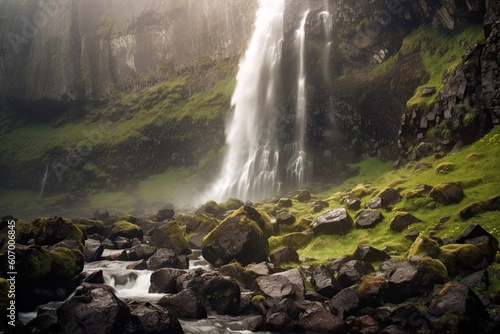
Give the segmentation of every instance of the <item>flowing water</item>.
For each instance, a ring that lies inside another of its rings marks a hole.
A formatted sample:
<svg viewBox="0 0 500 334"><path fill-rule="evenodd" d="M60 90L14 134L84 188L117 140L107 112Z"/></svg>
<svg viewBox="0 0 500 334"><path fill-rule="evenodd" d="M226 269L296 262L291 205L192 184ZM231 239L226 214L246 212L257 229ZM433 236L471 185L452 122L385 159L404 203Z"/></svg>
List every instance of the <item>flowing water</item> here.
<svg viewBox="0 0 500 334"><path fill-rule="evenodd" d="M41 189L39 195L39 199L42 199L44 192L47 180L49 171L50 159L49 162L47 164L44 175L42 179Z"/></svg>
<svg viewBox="0 0 500 334"><path fill-rule="evenodd" d="M278 178L278 169L280 156L275 137L276 100L277 90L279 84L283 31L284 0L260 0L255 25L255 29L249 45L244 56L240 62L237 78L237 84L232 99L234 113L226 129L226 137L227 149L221 173L209 194L209 199L224 200L230 197L235 197L245 200L251 200L262 199L274 196L280 191L280 182Z"/></svg>

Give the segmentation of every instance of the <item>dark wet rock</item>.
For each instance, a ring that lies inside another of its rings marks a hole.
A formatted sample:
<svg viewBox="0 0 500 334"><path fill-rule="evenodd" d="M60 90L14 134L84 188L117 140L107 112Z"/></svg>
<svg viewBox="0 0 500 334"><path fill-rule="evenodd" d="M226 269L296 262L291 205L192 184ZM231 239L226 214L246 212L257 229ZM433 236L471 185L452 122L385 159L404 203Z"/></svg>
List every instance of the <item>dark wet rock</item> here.
<svg viewBox="0 0 500 334"><path fill-rule="evenodd" d="M95 212L93 213L93 217L100 220L107 219L108 219L110 215L109 214L108 210L103 208L102 208L95 210Z"/></svg>
<svg viewBox="0 0 500 334"><path fill-rule="evenodd" d="M213 217L208 216L204 214L198 214L191 218L186 222L186 234L196 233L200 233L206 235L219 225L219 220Z"/></svg>
<svg viewBox="0 0 500 334"><path fill-rule="evenodd" d="M379 331L379 327L378 323L374 318L369 315L363 315L355 319L355 328L358 332L366 334L373 333L378 333Z"/></svg>
<svg viewBox="0 0 500 334"><path fill-rule="evenodd" d="M102 243L103 244L105 249L116 249L116 247L114 243L114 242L107 238L103 240Z"/></svg>
<svg viewBox="0 0 500 334"><path fill-rule="evenodd" d="M398 232L400 232L404 230L409 226L413 224L422 221L409 213L397 213L393 219L391 220L390 225L391 230Z"/></svg>
<svg viewBox="0 0 500 334"><path fill-rule="evenodd" d="M377 249L373 247L366 245L358 245L354 254L353 253L355 259L361 261L369 263L388 260L390 257L388 254L383 251Z"/></svg>
<svg viewBox="0 0 500 334"><path fill-rule="evenodd" d="M139 319L141 333L148 334L182 334L184 333L178 319L172 315L160 306L150 303L146 303L139 306L132 311L131 314Z"/></svg>
<svg viewBox="0 0 500 334"><path fill-rule="evenodd" d="M126 333L134 328L139 329L139 324L136 318L132 317L127 305L113 294L102 289L96 289L91 291L83 291L79 294L74 296L64 303L57 311L58 323L66 333Z"/></svg>
<svg viewBox="0 0 500 334"><path fill-rule="evenodd" d="M315 304L315 305L308 308L300 315L299 320L299 326L307 332L328 333L347 333L347 326L345 322L340 317L336 316L329 312L326 308L319 304Z"/></svg>
<svg viewBox="0 0 500 334"><path fill-rule="evenodd" d="M86 240L85 241L85 245L84 258L85 262L91 262L99 260L104 250L104 246L101 242L97 240L88 239Z"/></svg>
<svg viewBox="0 0 500 334"><path fill-rule="evenodd" d="M290 316L283 312L274 313L267 317L266 318L264 324L264 329L268 331L275 332L283 333L292 332L296 330L296 322Z"/></svg>
<svg viewBox="0 0 500 334"><path fill-rule="evenodd" d="M481 270L476 272L475 272L465 277L460 280L460 283L472 289L473 288L480 288L478 287L487 288L489 285L488 272L485 270Z"/></svg>
<svg viewBox="0 0 500 334"><path fill-rule="evenodd" d="M202 251L203 257L214 266L219 267L232 261L237 260L243 265L247 265L253 262L261 262L267 260L267 254L269 247L268 240L265 233L266 223L260 213L256 210L250 207L245 206L226 219L204 239Z"/></svg>
<svg viewBox="0 0 500 334"><path fill-rule="evenodd" d="M26 326L28 332L32 334L59 333L63 331L63 330L57 322L57 315L56 310L49 310L51 311L38 312L37 316L29 322ZM21 330L18 332L21 333Z"/></svg>
<svg viewBox="0 0 500 334"><path fill-rule="evenodd" d="M102 269L92 273L86 277L83 281L84 282L96 284L104 284L105 282Z"/></svg>
<svg viewBox="0 0 500 334"><path fill-rule="evenodd" d="M187 319L202 319L207 317L207 313L204 307L193 290L189 289L185 289L174 295L167 295L163 297L158 301L158 305L159 305L166 309L169 313L178 318Z"/></svg>
<svg viewBox="0 0 500 334"><path fill-rule="evenodd" d="M178 293L177 284L177 279L182 275L187 272L182 270L171 268L165 268L156 271L151 274L150 280L151 284L149 288L149 293Z"/></svg>
<svg viewBox="0 0 500 334"><path fill-rule="evenodd" d="M407 239L413 242L415 241L420 234L420 232L416 230L412 230L405 235L405 239Z"/></svg>
<svg viewBox="0 0 500 334"><path fill-rule="evenodd" d="M468 243L468 241L480 237L488 237L491 247L496 251L500 251L498 244L498 240L493 236L485 230L477 223L473 223L468 226L460 235L455 242L460 244L464 243Z"/></svg>
<svg viewBox="0 0 500 334"><path fill-rule="evenodd" d="M294 289L293 285L286 277L278 275L271 275L269 276L264 276L258 277L255 281L256 287L266 296L276 299L293 298L294 296Z"/></svg>
<svg viewBox="0 0 500 334"><path fill-rule="evenodd" d="M126 269L135 270L146 270L148 269L148 265L146 260L142 260L142 261L137 262L127 265Z"/></svg>
<svg viewBox="0 0 500 334"><path fill-rule="evenodd" d="M157 251L157 248L149 245L140 244L142 245L138 245L131 248L128 253L128 257L129 261L147 260L148 259Z"/></svg>
<svg viewBox="0 0 500 334"><path fill-rule="evenodd" d="M331 270L335 271L339 271L340 267L344 264L352 260L354 260L354 257L351 255L345 255L341 257L336 259L331 259L328 266Z"/></svg>
<svg viewBox="0 0 500 334"><path fill-rule="evenodd" d="M282 208L289 208L293 206L293 204L292 199L288 198L283 198L278 201L277 205Z"/></svg>
<svg viewBox="0 0 500 334"><path fill-rule="evenodd" d="M132 243L130 239L125 237L119 236L117 238L116 236L115 242L114 240L117 249L127 249L131 247L132 247Z"/></svg>
<svg viewBox="0 0 500 334"><path fill-rule="evenodd" d="M360 305L360 301L355 291L351 288L346 288L341 291L337 294L330 300L328 305L331 312L339 317L339 318L344 319L348 316L353 315L358 311Z"/></svg>
<svg viewBox="0 0 500 334"><path fill-rule="evenodd" d="M429 196L439 203L445 205L460 203L464 197L463 187L459 183L453 182L445 182L435 186L430 192Z"/></svg>
<svg viewBox="0 0 500 334"><path fill-rule="evenodd" d="M294 215L288 212L281 212L277 217L276 222L281 225L291 225L295 223L296 219Z"/></svg>
<svg viewBox="0 0 500 334"><path fill-rule="evenodd" d="M319 212L326 208L327 208L331 205L326 201L320 200L315 200L312 205L313 209L313 212Z"/></svg>
<svg viewBox="0 0 500 334"><path fill-rule="evenodd" d="M79 242L83 242L83 233L69 220L58 217L51 218L38 218L33 221L31 225L31 229L34 235L34 240L36 245L46 245L51 246L67 239Z"/></svg>
<svg viewBox="0 0 500 334"><path fill-rule="evenodd" d="M300 301L304 300L305 292L305 287L304 278L302 275L301 271L298 269L291 269L273 274L277 276L282 276L288 279L292 284L293 290L294 290L295 300Z"/></svg>
<svg viewBox="0 0 500 334"><path fill-rule="evenodd" d="M347 205L348 209L353 210L359 210L361 206L361 200L358 198L348 198L347 200L346 198L345 204Z"/></svg>
<svg viewBox="0 0 500 334"><path fill-rule="evenodd" d="M373 228L379 223L383 221L384 217L380 211L372 209L367 209L360 211L356 216L356 228Z"/></svg>
<svg viewBox="0 0 500 334"><path fill-rule="evenodd" d="M176 254L173 250L164 248L159 248L147 261L149 271L150 270L154 270L164 268L168 268L187 269L189 266L189 261L188 257L184 255L180 255Z"/></svg>
<svg viewBox="0 0 500 334"><path fill-rule="evenodd" d="M193 249L201 249L203 244L203 239L205 238L206 234L204 233L197 233L188 238L188 243L190 248Z"/></svg>
<svg viewBox="0 0 500 334"><path fill-rule="evenodd" d="M396 269L392 271L388 282L389 286L386 292L386 296L387 300L396 303L401 302L411 297L426 295L434 286L434 284L439 284L448 279L448 273L446 267L438 260L422 256L416 256L405 262L396 263Z"/></svg>
<svg viewBox="0 0 500 334"><path fill-rule="evenodd" d="M360 281L363 276L375 271L375 269L368 263L356 260L352 260L340 266L337 278L337 280L342 287L346 288Z"/></svg>
<svg viewBox="0 0 500 334"><path fill-rule="evenodd" d="M305 190L302 190L292 198L302 203L304 203L309 202L312 198L312 197L311 193Z"/></svg>
<svg viewBox="0 0 500 334"><path fill-rule="evenodd" d="M103 236L105 235L106 231L106 229L102 221L98 220L93 220L82 218L77 221L75 225L83 232L87 235L97 234Z"/></svg>
<svg viewBox="0 0 500 334"><path fill-rule="evenodd" d="M389 187L385 189L377 196L381 198L381 206L386 209L387 209L402 199L402 198L398 191L393 188Z"/></svg>
<svg viewBox="0 0 500 334"><path fill-rule="evenodd" d="M469 333L478 332L485 332L484 325L488 315L484 306L475 293L465 285L457 283L448 283L433 297L429 309L429 313L433 316L440 318L434 322L437 332Z"/></svg>
<svg viewBox="0 0 500 334"><path fill-rule="evenodd" d="M105 257L106 260L113 261L128 261L128 255L126 250L123 250L123 251L119 253L115 253Z"/></svg>
<svg viewBox="0 0 500 334"><path fill-rule="evenodd" d="M460 212L460 217L465 220L472 218L482 213L490 211L500 211L500 196L496 196L489 199L472 203L463 208Z"/></svg>
<svg viewBox="0 0 500 334"><path fill-rule="evenodd" d="M371 278L365 280L361 283L357 289L357 294L359 298L362 305L370 307L377 307L382 305L385 290L387 287L387 282L385 278Z"/></svg>
<svg viewBox="0 0 500 334"><path fill-rule="evenodd" d="M252 264L246 267L247 270L252 272L259 276L267 276L273 273L273 267L272 265L268 263L263 262L256 264Z"/></svg>
<svg viewBox="0 0 500 334"><path fill-rule="evenodd" d="M157 221L159 222L173 219L175 215L175 210L173 209L161 209L163 210L159 210L156 216Z"/></svg>
<svg viewBox="0 0 500 334"><path fill-rule="evenodd" d="M234 262L223 266L219 268L219 272L221 275L230 277L234 279L248 289L253 289L253 284L255 280L259 275L254 272L243 267L237 262Z"/></svg>
<svg viewBox="0 0 500 334"><path fill-rule="evenodd" d="M270 255L270 259L273 264L278 267L282 265L282 264L291 263L300 263L299 256L297 252L294 248L288 246L283 248L282 248L275 251Z"/></svg>
<svg viewBox="0 0 500 334"><path fill-rule="evenodd" d="M331 298L341 290L341 288L334 276L334 272L324 265L320 265L313 268L311 272L311 283L315 290L324 297Z"/></svg>
<svg viewBox="0 0 500 334"><path fill-rule="evenodd" d="M185 238L177 222L172 221L161 225L154 230L151 234L150 239L150 245L159 248L167 248L173 250L177 254L182 254L186 255L191 253L188 242Z"/></svg>
<svg viewBox="0 0 500 334"><path fill-rule="evenodd" d="M353 227L353 221L351 217L347 212L345 208L339 208L330 210L318 216L315 220L312 226L313 232L316 234L327 234L344 235L348 233Z"/></svg>
<svg viewBox="0 0 500 334"><path fill-rule="evenodd" d="M365 208L368 209L377 209L381 207L382 205L382 200L380 197L376 197L372 199L366 204L365 203Z"/></svg>
<svg viewBox="0 0 500 334"><path fill-rule="evenodd" d="M424 97L429 97L435 94L437 91L436 87L425 87L422 89L421 96Z"/></svg>
<svg viewBox="0 0 500 334"><path fill-rule="evenodd" d="M429 329L430 325L425 314L424 314L418 309L414 305L408 304L402 304L392 309L392 312L390 316L390 321L393 325L395 329L399 330L403 329L405 333L415 333L419 330L425 329Z"/></svg>

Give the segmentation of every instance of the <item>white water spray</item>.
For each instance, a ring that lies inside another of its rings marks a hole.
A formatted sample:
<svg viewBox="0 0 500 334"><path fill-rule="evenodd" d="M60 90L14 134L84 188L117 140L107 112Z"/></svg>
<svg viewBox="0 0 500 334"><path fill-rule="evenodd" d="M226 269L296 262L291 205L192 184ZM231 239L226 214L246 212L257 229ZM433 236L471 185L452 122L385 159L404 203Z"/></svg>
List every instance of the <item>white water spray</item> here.
<svg viewBox="0 0 500 334"><path fill-rule="evenodd" d="M259 8L257 14L254 32L246 52L240 63L237 78L237 84L232 99L234 114L226 131L226 137L227 149L221 173L217 181L209 193L209 198L222 201L230 197L235 197L245 200L254 200L272 197L280 192L280 184L278 177L279 153L274 134L277 82L280 75L281 54L283 38L283 24L284 0L259 0Z"/></svg>
<svg viewBox="0 0 500 334"><path fill-rule="evenodd" d="M330 60L331 52L331 45L332 33L333 21L332 14L328 11L328 7L326 7L326 10L319 13L318 19L322 22L322 26L324 31L325 41L326 42L324 51L323 60L323 72L326 81L329 81Z"/></svg>
<svg viewBox="0 0 500 334"><path fill-rule="evenodd" d="M50 161L49 159L49 162L47 164L44 175L42 179L41 189L39 195L38 199L42 199L44 192L48 176Z"/></svg>

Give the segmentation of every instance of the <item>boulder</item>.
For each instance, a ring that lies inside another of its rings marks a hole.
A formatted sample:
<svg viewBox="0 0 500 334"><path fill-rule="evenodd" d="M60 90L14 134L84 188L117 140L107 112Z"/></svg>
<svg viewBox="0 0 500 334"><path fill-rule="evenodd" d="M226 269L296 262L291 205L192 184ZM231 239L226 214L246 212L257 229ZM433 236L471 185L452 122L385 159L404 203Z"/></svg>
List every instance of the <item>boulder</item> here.
<svg viewBox="0 0 500 334"><path fill-rule="evenodd" d="M364 205L365 209L377 209L381 207L382 205L382 199L379 197L374 197L374 198L370 200L367 204Z"/></svg>
<svg viewBox="0 0 500 334"><path fill-rule="evenodd" d="M160 306L147 302L136 307L131 313L131 314L139 319L140 326L142 334L184 334L183 330L177 318L172 315Z"/></svg>
<svg viewBox="0 0 500 334"><path fill-rule="evenodd" d="M276 222L281 225L290 225L294 224L296 220L295 216L288 212L281 212L277 217Z"/></svg>
<svg viewBox="0 0 500 334"><path fill-rule="evenodd" d="M475 288L487 288L489 285L489 281L488 274L487 270L482 270L475 272L465 277L460 280L460 283L472 289Z"/></svg>
<svg viewBox="0 0 500 334"><path fill-rule="evenodd" d="M487 237L489 241L490 247L496 252L500 251L497 239L485 230L477 223L472 223L460 234L455 243L463 244L464 243L470 243L470 239L471 240L481 237Z"/></svg>
<svg viewBox="0 0 500 334"><path fill-rule="evenodd" d="M385 290L387 287L387 282L385 278L372 278L364 280L358 287L357 290L357 294L359 298L362 305L370 307L377 307L383 305L383 299Z"/></svg>
<svg viewBox="0 0 500 334"><path fill-rule="evenodd" d="M67 239L76 241L80 243L83 241L83 232L69 220L58 217L54 217L52 218L38 218L33 221L31 225L31 230L33 231L34 239L36 245L47 245L51 246Z"/></svg>
<svg viewBox="0 0 500 334"><path fill-rule="evenodd" d="M273 264L277 267L281 266L282 264L291 263L300 263L299 256L297 252L294 248L288 246L283 248L282 248L275 251L270 255L270 259Z"/></svg>
<svg viewBox="0 0 500 334"><path fill-rule="evenodd" d="M185 289L174 295L166 295L159 300L157 304L165 309L172 315L175 317L185 319L202 319L207 317L207 313L204 307L193 290L189 289Z"/></svg>
<svg viewBox="0 0 500 334"><path fill-rule="evenodd" d="M77 295L76 294L63 304L57 311L57 321L65 333L85 334L86 333L125 333L134 328L138 331L140 327L137 318L132 316L126 304L115 296L114 294L103 289L96 289L91 291L83 290Z"/></svg>
<svg viewBox="0 0 500 334"><path fill-rule="evenodd" d="M389 187L379 193L378 195L381 199L381 206L386 209L387 209L402 199L402 198L398 191L393 188Z"/></svg>
<svg viewBox="0 0 500 334"><path fill-rule="evenodd" d="M313 234L309 232L296 232L288 234L282 236L281 240L283 246L289 246L298 249L305 247L313 238Z"/></svg>
<svg viewBox="0 0 500 334"><path fill-rule="evenodd" d="M269 247L267 235L262 229L266 230L266 222L259 212L251 207L245 206L238 210L226 219L204 238L202 249L202 254L204 258L214 266L219 267L232 261L236 260L243 265L247 265L253 262L259 262L266 261Z"/></svg>
<svg viewBox="0 0 500 334"><path fill-rule="evenodd" d="M312 225L313 232L316 234L327 234L344 235L348 233L353 227L353 221L351 217L347 212L345 208L336 209L330 210L322 214L317 217Z"/></svg>
<svg viewBox="0 0 500 334"><path fill-rule="evenodd" d="M294 290L295 300L300 301L304 300L305 293L305 289L304 278L302 275L301 271L298 269L290 269L285 271L284 271L273 274L273 275L278 276L282 276L288 279L292 284L293 290Z"/></svg>
<svg viewBox="0 0 500 334"><path fill-rule="evenodd" d="M429 194L429 196L439 203L445 205L460 203L464 197L463 187L459 184L455 182L445 182L440 184L433 187Z"/></svg>
<svg viewBox="0 0 500 334"><path fill-rule="evenodd" d="M395 215L395 217L391 220L390 225L391 230L398 232L400 232L406 229L409 225L422 221L411 214L407 213L400 212Z"/></svg>
<svg viewBox="0 0 500 334"><path fill-rule="evenodd" d="M460 212L460 217L465 220L469 219L487 211L500 211L500 195L498 195L489 199L472 203L463 208Z"/></svg>
<svg viewBox="0 0 500 334"><path fill-rule="evenodd" d="M233 280L227 277L225 277L215 272L210 273L206 273L194 278L188 282L186 287L193 290L194 292L200 299L206 310L208 315L236 315L238 311L240 302L240 289L237 283ZM182 276L178 278L181 279Z"/></svg>
<svg viewBox="0 0 500 334"><path fill-rule="evenodd" d="M429 313L433 316L438 318L435 322L435 330L439 332L462 333L487 332L485 325L488 314L483 304L474 292L465 285L457 283L447 283L432 299L429 309Z"/></svg>
<svg viewBox="0 0 500 334"><path fill-rule="evenodd" d="M337 280L342 287L346 288L360 281L363 276L375 271L375 269L368 263L356 260L351 260L340 266L340 268L338 273Z"/></svg>
<svg viewBox="0 0 500 334"><path fill-rule="evenodd" d="M151 270L155 270L163 268L167 268L188 269L189 265L189 261L188 257L184 255L180 255L176 254L173 250L169 249L161 248L156 251L147 261L148 269Z"/></svg>
<svg viewBox="0 0 500 334"><path fill-rule="evenodd" d="M417 255L425 255L429 256L433 258L437 258L441 252L439 244L434 240L422 234L418 234L420 235L415 239L408 253L408 258Z"/></svg>
<svg viewBox="0 0 500 334"><path fill-rule="evenodd" d="M85 239L85 245L84 258L85 262L89 262L98 261L100 258L104 250L104 246L100 241L91 239L87 239L86 241Z"/></svg>
<svg viewBox="0 0 500 334"><path fill-rule="evenodd" d="M167 248L173 250L177 254L185 254L183 255L191 254L191 250L188 242L184 236L177 222L171 221L161 225L154 230L151 234L149 241L149 245L159 248Z"/></svg>
<svg viewBox="0 0 500 334"><path fill-rule="evenodd" d="M284 312L276 312L266 317L264 324L264 329L268 331L280 333L291 333L296 331L296 321L289 316L289 315Z"/></svg>
<svg viewBox="0 0 500 334"><path fill-rule="evenodd" d="M299 202L304 203L309 202L312 198L312 197L311 193L305 190L301 190L298 194L293 197L293 199L297 200Z"/></svg>
<svg viewBox="0 0 500 334"><path fill-rule="evenodd" d="M255 281L256 288L264 295L278 300L281 300L285 298L289 298L293 299L295 297L293 284L286 277L279 275L271 275L269 276L264 276L258 277Z"/></svg>
<svg viewBox="0 0 500 334"><path fill-rule="evenodd" d="M178 293L177 284L177 279L182 275L187 272L182 270L171 268L164 268L156 271L151 274L150 281L149 293Z"/></svg>
<svg viewBox="0 0 500 334"><path fill-rule="evenodd" d="M132 247L132 241L128 238L121 236L117 236L114 241L115 245L117 249L127 249L131 247Z"/></svg>
<svg viewBox="0 0 500 334"><path fill-rule="evenodd" d="M346 198L345 204L346 204L348 209L353 210L359 210L361 206L361 200L358 198L348 198L347 200Z"/></svg>
<svg viewBox="0 0 500 334"><path fill-rule="evenodd" d="M319 304L316 304L306 309L300 316L299 319L299 325L305 332L310 333L347 333L347 325L342 318L336 316L329 312L326 308Z"/></svg>
<svg viewBox="0 0 500 334"><path fill-rule="evenodd" d="M287 198L283 198L279 200L277 204L279 206L277 207L285 208L289 208L293 206L293 204L292 199Z"/></svg>
<svg viewBox="0 0 500 334"><path fill-rule="evenodd" d="M81 231L87 235L96 234L100 234L98 235L104 236L106 232L106 229L102 221L98 220L94 220L86 219L82 218L82 219L77 220L76 225Z"/></svg>
<svg viewBox="0 0 500 334"><path fill-rule="evenodd" d="M157 250L157 248L149 245L141 244L131 248L128 253L128 261L148 260Z"/></svg>
<svg viewBox="0 0 500 334"><path fill-rule="evenodd" d="M188 238L188 242L189 246L192 250L199 250L202 248L203 242L204 237L205 239L206 234L202 233L196 233Z"/></svg>
<svg viewBox="0 0 500 334"><path fill-rule="evenodd" d="M186 234L196 233L200 233L205 235L212 231L213 229L217 227L219 223L218 219L208 216L204 214L198 214L191 218L186 222Z"/></svg>
<svg viewBox="0 0 500 334"><path fill-rule="evenodd" d="M134 238L143 239L143 233L142 229L138 226L132 223L128 222L124 220L121 220L114 223L108 236L109 239L113 241L119 236L124 237L130 239Z"/></svg>
<svg viewBox="0 0 500 334"><path fill-rule="evenodd" d="M175 213L174 209L166 208L168 209L165 209L159 210L156 216L156 220L159 222L161 222L166 220L170 220L174 218L175 214Z"/></svg>
<svg viewBox="0 0 500 334"><path fill-rule="evenodd" d="M491 262L489 258L483 253L479 247L471 244L450 244L441 247L441 254L443 261L447 268L449 273L453 275L455 274L462 273L468 274L486 268Z"/></svg>
<svg viewBox="0 0 500 334"><path fill-rule="evenodd" d="M355 224L356 228L361 228L359 229L368 228L373 228L379 223L383 221L384 217L380 211L372 209L364 209L366 210L361 210L356 216L356 222Z"/></svg>
<svg viewBox="0 0 500 334"><path fill-rule="evenodd" d="M390 259L390 256L386 253L373 247L366 245L358 245L353 255L356 260L368 263L383 261Z"/></svg>
<svg viewBox="0 0 500 334"><path fill-rule="evenodd" d="M324 265L320 265L312 268L311 273L311 284L318 293L328 298L331 298L341 290L341 286L340 285L335 278L333 271Z"/></svg>
<svg viewBox="0 0 500 334"><path fill-rule="evenodd" d="M226 211L232 210L231 211L240 209L241 207L245 205L245 204L242 200L235 198L230 198L225 202L221 203L220 205L226 209Z"/></svg>
<svg viewBox="0 0 500 334"><path fill-rule="evenodd" d="M347 288L342 290L338 293L329 301L328 305L331 312L339 317L339 318L344 319L348 316L356 313L360 305L360 301L355 291L351 288Z"/></svg>

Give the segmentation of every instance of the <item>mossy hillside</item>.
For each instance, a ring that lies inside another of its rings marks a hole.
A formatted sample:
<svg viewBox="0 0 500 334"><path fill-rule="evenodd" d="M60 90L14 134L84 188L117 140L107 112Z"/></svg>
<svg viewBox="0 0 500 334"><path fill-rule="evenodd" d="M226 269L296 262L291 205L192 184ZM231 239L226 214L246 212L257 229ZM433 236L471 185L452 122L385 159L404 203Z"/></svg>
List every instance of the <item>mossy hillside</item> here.
<svg viewBox="0 0 500 334"><path fill-rule="evenodd" d="M344 206L342 198L349 197L353 189L369 188L371 194L362 197L362 206L380 191L388 186L393 187L402 193L403 199L395 204L393 208L383 212L385 218L383 222L368 231L355 229L343 237L323 235L317 236L305 247L298 250L300 258L313 258L320 262L324 262L331 258L335 258L354 252L358 244L366 244L378 248L388 247L389 252L394 256L403 256L410 249L412 242L404 238L405 234L413 229L427 236L431 235L439 238L457 237L470 222L460 218L460 211L472 203L485 200L497 195L500 188L500 176L497 172L500 167L498 157L500 153L500 127L496 127L480 141L449 154L443 158L428 157L418 162L413 162L397 170L390 170L390 164L372 158L350 167L361 169L357 176L347 180L342 184L322 193L317 194L318 198L329 202L331 206L315 214L310 214L310 204L293 201L293 206L285 210L295 213L299 221L303 217L313 218L331 208ZM439 204L425 193L415 196L414 189L421 184L433 186L444 182L457 182L463 186L465 197L460 203L448 205ZM498 211L479 212L473 221L478 223L496 238L500 240L500 230L497 225ZM389 227L389 222L399 212L409 212L423 221L409 226L407 230L400 233L392 231ZM276 249L283 246L280 238L289 231L282 231L281 235L270 238L271 249ZM444 163L453 164L456 168L447 173L436 172L436 167ZM357 212L348 209L349 214L354 217ZM418 163L429 168L415 168ZM479 158L470 159L471 155ZM270 204L264 205L269 208Z"/></svg>

